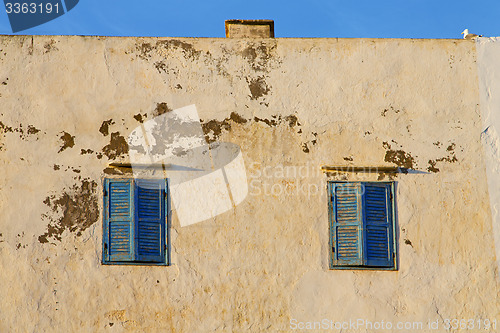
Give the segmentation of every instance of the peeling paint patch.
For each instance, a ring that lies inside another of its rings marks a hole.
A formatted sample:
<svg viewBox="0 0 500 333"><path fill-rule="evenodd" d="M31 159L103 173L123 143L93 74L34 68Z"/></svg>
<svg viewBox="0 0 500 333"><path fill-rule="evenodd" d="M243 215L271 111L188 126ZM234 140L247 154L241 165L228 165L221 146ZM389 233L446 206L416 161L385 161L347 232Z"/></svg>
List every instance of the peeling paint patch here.
<svg viewBox="0 0 500 333"><path fill-rule="evenodd" d="M223 130L228 131L231 129L231 123L242 124L246 123L247 119L243 118L238 113L232 112L229 117L221 121L213 120L206 122L202 122L202 128L205 136L205 140L209 143L216 141L222 133Z"/></svg>
<svg viewBox="0 0 500 333"><path fill-rule="evenodd" d="M146 113L142 115L139 113L133 116L135 120L136 120L140 123L143 123L145 118L147 118L147 114Z"/></svg>
<svg viewBox="0 0 500 333"><path fill-rule="evenodd" d="M352 162L353 161L353 157L351 156L347 157L342 158L346 161L351 161Z"/></svg>
<svg viewBox="0 0 500 333"><path fill-rule="evenodd" d="M398 166L403 167L409 169L413 169L415 163L414 159L411 155L407 153L402 150L387 150L386 153L384 160L387 162L391 162L397 165Z"/></svg>
<svg viewBox="0 0 500 333"><path fill-rule="evenodd" d="M272 52L276 49L276 45L269 46L265 44L261 44L257 45L251 44L243 50L241 54L248 62L254 70L259 71L264 71L268 67L269 61L272 57Z"/></svg>
<svg viewBox="0 0 500 333"><path fill-rule="evenodd" d="M0 121L0 133L6 134L7 133L18 133L20 138L25 141L29 136L34 135L40 132L40 130L36 128L36 127L32 125L28 125L27 130L23 130L23 126L21 123L17 128L5 125L5 124Z"/></svg>
<svg viewBox="0 0 500 333"><path fill-rule="evenodd" d="M60 195L52 195L47 197L43 202L52 210L50 215L44 214L41 218L50 220L46 232L38 237L39 243L47 243L52 240L61 240L61 236L64 231L75 232L78 237L82 232L96 222L99 218L98 199L96 192L97 184L94 180L84 179L80 185L76 184L70 189L64 192ZM53 215L62 215L59 217L51 216Z"/></svg>
<svg viewBox="0 0 500 333"><path fill-rule="evenodd" d="M449 155L444 157L433 160L428 160L429 167L426 169L430 172L432 172L436 173L440 171L440 169L436 167L436 166L438 162L443 162L454 163L458 161L457 157L455 155L454 151L456 146L455 143L451 143L446 149L447 152L449 152Z"/></svg>
<svg viewBox="0 0 500 333"><path fill-rule="evenodd" d="M53 168L55 171L60 170L60 166L56 164L55 165L54 163Z"/></svg>
<svg viewBox="0 0 500 333"><path fill-rule="evenodd" d="M103 147L102 151L108 158L109 159L114 159L119 156L128 153L129 149L128 143L127 142L123 136L121 136L119 132L114 132L112 133L111 134L110 143L104 147Z"/></svg>
<svg viewBox="0 0 500 333"><path fill-rule="evenodd" d="M107 136L109 133L109 126L115 123L113 121L112 119L108 119L110 120L103 121L99 130L103 136Z"/></svg>
<svg viewBox="0 0 500 333"><path fill-rule="evenodd" d="M11 127L4 125L0 120L0 131L5 134L5 133L12 132L13 132L13 131L12 127Z"/></svg>
<svg viewBox="0 0 500 333"><path fill-rule="evenodd" d="M440 158L439 159L431 160L428 161L429 165L429 166L427 169L428 171L433 172L435 173L440 171L440 169L436 167L437 162L446 162L453 163L458 161L458 160L454 154L453 156L449 156Z"/></svg>
<svg viewBox="0 0 500 333"><path fill-rule="evenodd" d="M278 125L278 121L282 119L275 116L274 115L271 117L276 118L274 119L263 119L256 117L254 117L254 121L257 122L262 122L271 127L274 127ZM276 119L277 118L277 121Z"/></svg>
<svg viewBox="0 0 500 333"><path fill-rule="evenodd" d="M81 150L80 154L83 155L88 154L92 154L94 151L90 149L81 149Z"/></svg>
<svg viewBox="0 0 500 333"><path fill-rule="evenodd" d="M308 153L311 151L309 149L307 143L303 143L302 146L302 148L303 152Z"/></svg>
<svg viewBox="0 0 500 333"><path fill-rule="evenodd" d="M168 40L164 41L161 41L157 42L157 47L166 47L167 49L172 48L178 49L182 50L183 53L185 58L188 59L194 60L199 58L202 52L194 48L193 45L179 40Z"/></svg>
<svg viewBox="0 0 500 333"><path fill-rule="evenodd" d="M156 109L154 110L153 115L155 117L159 116L168 112L170 112L174 109L169 108L167 104L168 103L163 102L161 103L157 103Z"/></svg>
<svg viewBox="0 0 500 333"><path fill-rule="evenodd" d="M408 239L404 239L404 241L406 245L411 245L409 246L413 247L412 242Z"/></svg>
<svg viewBox="0 0 500 333"><path fill-rule="evenodd" d="M298 125L298 126L302 125L298 122L298 118L294 115L290 115L283 118L289 123L289 127L293 128L294 127Z"/></svg>
<svg viewBox="0 0 500 333"><path fill-rule="evenodd" d="M265 81L265 77L261 76L254 79L250 79L248 78L246 79L251 93L250 97L253 101L261 97L266 95L270 92L270 88Z"/></svg>
<svg viewBox="0 0 500 333"><path fill-rule="evenodd" d="M59 138L63 141L63 144L58 152L59 153L60 153L65 150L65 149L74 147L75 143L74 141L75 137L66 132L62 132L63 135Z"/></svg>
<svg viewBox="0 0 500 333"><path fill-rule="evenodd" d="M27 133L31 135L35 134L41 131L32 125L28 125Z"/></svg>

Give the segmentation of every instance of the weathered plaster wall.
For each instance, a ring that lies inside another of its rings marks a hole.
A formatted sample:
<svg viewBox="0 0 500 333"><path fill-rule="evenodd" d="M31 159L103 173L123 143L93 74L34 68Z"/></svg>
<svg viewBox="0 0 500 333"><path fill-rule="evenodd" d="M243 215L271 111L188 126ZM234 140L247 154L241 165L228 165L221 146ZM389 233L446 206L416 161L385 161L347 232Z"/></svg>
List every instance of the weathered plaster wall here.
<svg viewBox="0 0 500 333"><path fill-rule="evenodd" d="M427 322L449 318L470 319L499 319L498 280L485 168L480 141L481 125L474 43L469 41L439 40L292 39L259 40L1 36L0 41L0 259L0 331L38 332L43 331L152 331L195 332L290 331L290 320L311 321L320 319L423 322L427 332ZM126 136L142 121L189 104L196 104L207 139L237 143L243 152L249 181L249 196L234 210L189 227L180 227L174 211L171 231L171 267L101 266L102 210L102 178L117 171L108 167L109 162L127 161ZM416 172L397 175L399 271L328 271L328 225L326 179L390 179L384 174L322 174L319 166L339 164L359 166L398 165L410 168ZM282 174L285 167L299 175ZM366 332L363 327L342 332Z"/></svg>

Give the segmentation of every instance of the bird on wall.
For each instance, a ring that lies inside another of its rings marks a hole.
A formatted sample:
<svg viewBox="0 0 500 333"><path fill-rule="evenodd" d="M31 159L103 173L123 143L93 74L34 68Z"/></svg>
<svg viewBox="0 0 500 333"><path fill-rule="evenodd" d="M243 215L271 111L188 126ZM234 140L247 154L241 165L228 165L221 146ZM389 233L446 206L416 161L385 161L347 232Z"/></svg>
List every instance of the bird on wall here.
<svg viewBox="0 0 500 333"><path fill-rule="evenodd" d="M474 40L478 37L482 37L482 35L473 34L469 33L469 30L467 29L465 29L461 34L465 35L463 37L463 38L469 40Z"/></svg>

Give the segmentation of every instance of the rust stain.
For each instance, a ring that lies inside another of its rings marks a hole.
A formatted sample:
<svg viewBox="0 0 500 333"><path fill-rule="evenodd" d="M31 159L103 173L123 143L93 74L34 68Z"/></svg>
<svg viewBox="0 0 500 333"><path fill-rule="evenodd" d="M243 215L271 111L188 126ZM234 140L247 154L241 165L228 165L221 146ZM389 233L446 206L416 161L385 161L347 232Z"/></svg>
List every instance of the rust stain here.
<svg viewBox="0 0 500 333"><path fill-rule="evenodd" d="M102 151L108 158L109 159L114 159L119 156L128 153L129 149L129 148L128 144L123 136L121 136L119 132L112 132L111 135L110 139L110 143L104 147L103 147Z"/></svg>
<svg viewBox="0 0 500 333"><path fill-rule="evenodd" d="M76 184L70 189L58 196L54 195L49 196L43 201L51 210L52 214L62 214L59 218L52 217L46 214L42 215L42 219L49 219L50 223L48 224L46 232L38 237L39 243L47 243L52 240L56 240L60 241L62 233L67 230L80 236L82 232L96 222L99 218L98 199L96 192L97 184L94 180L84 179L80 185Z"/></svg>
<svg viewBox="0 0 500 333"><path fill-rule="evenodd" d="M75 137L70 134L66 132L62 132L63 135L59 138L63 141L63 144L58 152L59 153L60 153L65 150L65 149L74 147L75 143L74 141Z"/></svg>

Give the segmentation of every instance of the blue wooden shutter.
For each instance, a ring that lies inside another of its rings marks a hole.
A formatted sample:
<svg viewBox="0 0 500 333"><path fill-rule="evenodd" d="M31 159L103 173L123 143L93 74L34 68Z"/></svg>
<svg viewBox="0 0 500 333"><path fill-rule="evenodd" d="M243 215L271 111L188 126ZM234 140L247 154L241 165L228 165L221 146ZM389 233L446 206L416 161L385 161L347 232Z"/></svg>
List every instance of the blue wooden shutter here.
<svg viewBox="0 0 500 333"><path fill-rule="evenodd" d="M363 183L364 189L363 198L364 234L364 264L368 266L389 267L394 266L393 247L392 197L391 184Z"/></svg>
<svg viewBox="0 0 500 333"><path fill-rule="evenodd" d="M105 223L104 255L105 261L130 261L134 259L134 246L133 242L134 236L133 218L134 214L134 209L132 199L132 181L121 179L105 179Z"/></svg>
<svg viewBox="0 0 500 333"><path fill-rule="evenodd" d="M139 261L156 262L164 262L165 246L165 179L137 179L135 188L136 192L136 258Z"/></svg>
<svg viewBox="0 0 500 333"><path fill-rule="evenodd" d="M354 266L362 264L362 226L360 185L355 183L330 183L331 213L331 224L332 266Z"/></svg>

